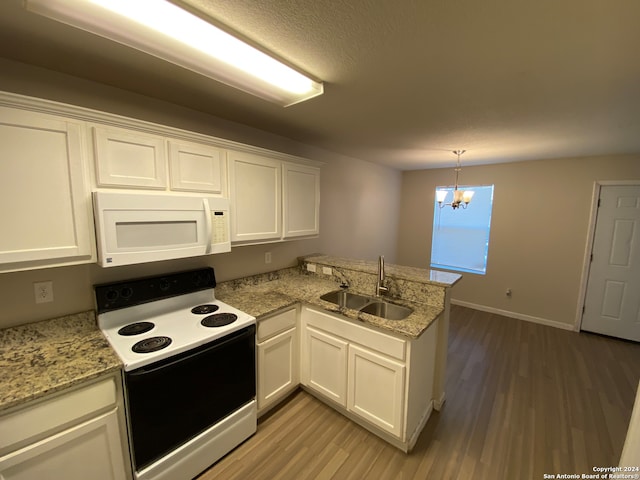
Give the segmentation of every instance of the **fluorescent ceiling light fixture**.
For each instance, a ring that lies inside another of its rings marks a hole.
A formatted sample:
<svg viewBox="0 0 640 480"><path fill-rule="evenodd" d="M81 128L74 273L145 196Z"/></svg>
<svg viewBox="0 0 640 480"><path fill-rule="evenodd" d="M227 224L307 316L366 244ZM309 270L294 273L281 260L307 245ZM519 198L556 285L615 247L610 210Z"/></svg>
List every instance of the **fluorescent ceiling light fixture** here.
<svg viewBox="0 0 640 480"><path fill-rule="evenodd" d="M165 0L24 0L27 10L104 37L147 53L249 93L284 106L288 106L322 94L324 85L311 79L198 17Z"/></svg>

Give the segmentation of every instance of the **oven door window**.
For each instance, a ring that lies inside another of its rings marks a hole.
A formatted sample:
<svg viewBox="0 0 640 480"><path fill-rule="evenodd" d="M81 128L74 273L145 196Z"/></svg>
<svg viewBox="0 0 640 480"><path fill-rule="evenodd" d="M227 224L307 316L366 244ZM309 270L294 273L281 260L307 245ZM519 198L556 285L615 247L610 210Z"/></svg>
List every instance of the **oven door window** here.
<svg viewBox="0 0 640 480"><path fill-rule="evenodd" d="M255 398L255 326L250 326L201 347L125 374L127 393L127 404L130 422L135 468L139 471L212 426L217 422Z"/></svg>

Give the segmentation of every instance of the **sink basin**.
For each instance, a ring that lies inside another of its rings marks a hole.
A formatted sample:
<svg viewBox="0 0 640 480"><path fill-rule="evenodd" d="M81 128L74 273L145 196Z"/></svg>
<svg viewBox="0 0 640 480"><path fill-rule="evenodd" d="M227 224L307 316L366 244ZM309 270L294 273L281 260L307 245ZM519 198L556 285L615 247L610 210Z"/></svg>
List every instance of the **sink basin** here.
<svg viewBox="0 0 640 480"><path fill-rule="evenodd" d="M344 307L356 310L360 309L369 303L372 300L368 297L343 290L336 290L320 296L321 299L335 304L341 307Z"/></svg>
<svg viewBox="0 0 640 480"><path fill-rule="evenodd" d="M414 311L410 308L390 303L374 298L361 295L344 290L336 290L323 295L319 298L340 306L370 314L389 320L402 320L411 314Z"/></svg>
<svg viewBox="0 0 640 480"><path fill-rule="evenodd" d="M371 314L389 320L401 320L409 316L414 311L410 308L386 302L378 301L374 301L360 309L361 312Z"/></svg>

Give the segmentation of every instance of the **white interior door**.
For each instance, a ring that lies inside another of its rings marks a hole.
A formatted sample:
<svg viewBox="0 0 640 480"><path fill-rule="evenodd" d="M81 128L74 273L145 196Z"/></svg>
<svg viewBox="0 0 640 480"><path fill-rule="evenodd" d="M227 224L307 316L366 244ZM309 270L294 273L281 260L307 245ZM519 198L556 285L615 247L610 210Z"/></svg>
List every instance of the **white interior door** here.
<svg viewBox="0 0 640 480"><path fill-rule="evenodd" d="M580 329L626 339L640 341L640 186L602 186L600 192L591 262L586 293L585 308Z"/></svg>

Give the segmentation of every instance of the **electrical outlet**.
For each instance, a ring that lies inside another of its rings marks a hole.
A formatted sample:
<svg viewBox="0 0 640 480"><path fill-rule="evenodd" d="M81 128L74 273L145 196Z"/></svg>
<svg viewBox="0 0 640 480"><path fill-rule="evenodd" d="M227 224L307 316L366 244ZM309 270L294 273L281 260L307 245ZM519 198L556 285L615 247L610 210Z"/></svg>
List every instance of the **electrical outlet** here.
<svg viewBox="0 0 640 480"><path fill-rule="evenodd" d="M272 256L271 252L266 252L264 258L265 264L270 264L272 260Z"/></svg>
<svg viewBox="0 0 640 480"><path fill-rule="evenodd" d="M316 265L314 264L307 263L306 265L307 271L316 273Z"/></svg>
<svg viewBox="0 0 640 480"><path fill-rule="evenodd" d="M52 281L47 281L43 282L37 282L33 284L34 288L35 302L36 304L43 303L53 302L54 298L53 289L53 285Z"/></svg>
<svg viewBox="0 0 640 480"><path fill-rule="evenodd" d="M332 274L332 270L331 267L322 267L322 273L326 275L330 275Z"/></svg>

